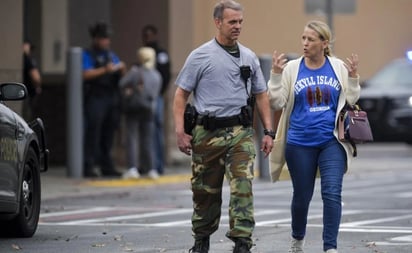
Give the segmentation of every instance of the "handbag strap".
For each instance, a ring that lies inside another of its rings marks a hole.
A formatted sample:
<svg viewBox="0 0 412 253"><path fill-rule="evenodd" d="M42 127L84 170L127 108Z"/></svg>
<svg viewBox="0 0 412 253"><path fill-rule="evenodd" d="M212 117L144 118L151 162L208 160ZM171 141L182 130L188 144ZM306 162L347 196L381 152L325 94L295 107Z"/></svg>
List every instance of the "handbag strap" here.
<svg viewBox="0 0 412 253"><path fill-rule="evenodd" d="M137 66L137 77L138 75L137 82L137 87L139 84L143 84L143 73L140 66Z"/></svg>
<svg viewBox="0 0 412 253"><path fill-rule="evenodd" d="M352 152L353 157L357 157L357 147L354 141L353 140L349 140L349 142L353 148L353 154Z"/></svg>
<svg viewBox="0 0 412 253"><path fill-rule="evenodd" d="M134 92L143 92L144 86L143 71L142 71L140 66L136 66L137 72L137 81L135 85L133 85L133 88Z"/></svg>
<svg viewBox="0 0 412 253"><path fill-rule="evenodd" d="M340 113L340 118L341 116L343 121L345 116L345 115L347 111L360 111L361 109L359 105L357 104L349 105L351 104L346 103L344 107L343 108ZM353 140L349 140L349 142L351 145L353 149L353 154L352 152L353 157L357 157L357 148L356 144Z"/></svg>

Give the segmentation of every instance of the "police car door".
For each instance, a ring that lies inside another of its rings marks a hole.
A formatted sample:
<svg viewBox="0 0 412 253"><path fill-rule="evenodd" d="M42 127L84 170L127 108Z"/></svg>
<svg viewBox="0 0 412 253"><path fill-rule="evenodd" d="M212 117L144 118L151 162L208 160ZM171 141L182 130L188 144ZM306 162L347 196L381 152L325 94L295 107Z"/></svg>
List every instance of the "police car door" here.
<svg viewBox="0 0 412 253"><path fill-rule="evenodd" d="M13 211L14 208L17 208L18 176L18 167L17 144L17 137L18 133L16 123L14 112L10 109L0 102L0 211L4 212Z"/></svg>

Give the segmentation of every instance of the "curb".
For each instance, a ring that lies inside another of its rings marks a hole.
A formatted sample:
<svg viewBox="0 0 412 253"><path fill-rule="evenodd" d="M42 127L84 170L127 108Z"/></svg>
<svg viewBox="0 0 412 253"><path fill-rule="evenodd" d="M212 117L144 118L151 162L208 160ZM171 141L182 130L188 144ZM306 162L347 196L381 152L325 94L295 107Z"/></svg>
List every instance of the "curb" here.
<svg viewBox="0 0 412 253"><path fill-rule="evenodd" d="M120 179L98 180L92 180L81 183L86 186L103 187L121 187L142 186L161 185L188 182L190 182L191 174L180 174L178 175L171 175L161 176L156 179L146 178L146 177L135 179Z"/></svg>
<svg viewBox="0 0 412 253"><path fill-rule="evenodd" d="M185 183L190 182L192 174L179 174L177 175L169 175L161 176L157 179L153 179L145 177L136 179L119 179L97 180L91 180L83 182L82 185L86 186L99 187L108 187L119 188L123 187L144 186L149 186L170 184ZM279 176L279 181L289 180L290 178L289 172L286 170L282 170L280 177ZM255 178L258 178L258 173L255 173Z"/></svg>

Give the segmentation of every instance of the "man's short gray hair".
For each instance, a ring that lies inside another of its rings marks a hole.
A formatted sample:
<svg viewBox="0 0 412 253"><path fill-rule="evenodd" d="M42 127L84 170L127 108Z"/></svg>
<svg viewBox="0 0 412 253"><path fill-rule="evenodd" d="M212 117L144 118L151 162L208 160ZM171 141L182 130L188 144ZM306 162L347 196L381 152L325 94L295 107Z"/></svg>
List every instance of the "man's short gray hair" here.
<svg viewBox="0 0 412 253"><path fill-rule="evenodd" d="M241 4L235 1L231 0L221 0L215 5L213 15L214 19L217 19L222 20L223 18L223 14L224 10L228 8L237 11L243 11L243 8Z"/></svg>

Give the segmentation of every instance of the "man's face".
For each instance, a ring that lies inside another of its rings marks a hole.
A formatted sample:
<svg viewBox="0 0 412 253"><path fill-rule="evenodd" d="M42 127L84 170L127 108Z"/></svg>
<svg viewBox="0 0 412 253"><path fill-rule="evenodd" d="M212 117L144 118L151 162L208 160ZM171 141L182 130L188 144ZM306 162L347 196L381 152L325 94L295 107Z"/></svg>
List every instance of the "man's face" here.
<svg viewBox="0 0 412 253"><path fill-rule="evenodd" d="M94 43L94 44L98 49L103 50L108 50L110 47L110 38L108 37L97 37L93 39Z"/></svg>
<svg viewBox="0 0 412 253"><path fill-rule="evenodd" d="M24 44L23 42L23 52L26 54L30 54L30 50L31 52L30 48L30 46L31 48L30 43L25 42Z"/></svg>
<svg viewBox="0 0 412 253"><path fill-rule="evenodd" d="M142 37L143 43L146 45L152 43L156 41L156 35L153 31L149 30L145 31Z"/></svg>
<svg viewBox="0 0 412 253"><path fill-rule="evenodd" d="M230 44L238 40L242 26L243 18L243 14L242 12L227 8L227 9L224 10L222 20L216 19L215 18L215 23L217 28L219 32L219 36L223 39Z"/></svg>

